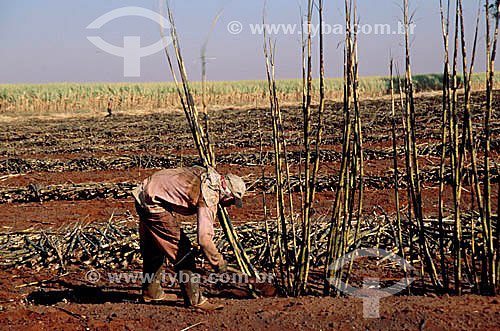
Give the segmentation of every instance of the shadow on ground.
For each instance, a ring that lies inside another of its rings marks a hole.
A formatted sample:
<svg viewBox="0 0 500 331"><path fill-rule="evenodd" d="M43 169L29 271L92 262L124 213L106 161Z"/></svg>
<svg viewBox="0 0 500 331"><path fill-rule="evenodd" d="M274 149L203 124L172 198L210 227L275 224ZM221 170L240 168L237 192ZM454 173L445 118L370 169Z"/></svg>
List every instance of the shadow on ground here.
<svg viewBox="0 0 500 331"><path fill-rule="evenodd" d="M27 297L28 302L41 305L53 305L60 302L67 302L85 304L102 304L107 302L111 303L132 302L141 302L141 295L132 293L129 291L139 292L140 287L120 287L118 291L117 288L103 288L94 286L82 285L77 285L62 281L53 282L64 289L58 290L48 290L44 289L32 292Z"/></svg>

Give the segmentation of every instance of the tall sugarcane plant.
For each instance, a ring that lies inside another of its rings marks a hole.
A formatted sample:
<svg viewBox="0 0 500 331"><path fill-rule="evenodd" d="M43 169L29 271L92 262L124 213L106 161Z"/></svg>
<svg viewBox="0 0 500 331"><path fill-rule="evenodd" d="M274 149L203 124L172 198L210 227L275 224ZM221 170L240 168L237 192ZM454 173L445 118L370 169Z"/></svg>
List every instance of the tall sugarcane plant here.
<svg viewBox="0 0 500 331"><path fill-rule="evenodd" d="M345 0L346 29L344 55L344 100L343 105L344 119L342 155L339 173L339 186L336 192L330 226L325 274L324 294L328 295L340 292L333 290L332 284L338 290L344 270L343 256L348 252L347 242L349 237L354 229L354 239L358 236L359 226L361 219L363 192L363 157L361 123L359 107L358 76L357 31L354 27L357 23L356 0ZM359 192L357 208L354 204L356 192ZM356 227L353 229L353 221L356 216ZM352 265L352 259L349 265L349 270Z"/></svg>
<svg viewBox="0 0 500 331"><path fill-rule="evenodd" d="M419 168L419 163L416 139L416 122L414 100L414 90L412 77L409 38L409 30L410 20L408 0L403 1L405 37L405 62L406 72L404 88L405 96L405 101L404 105L405 111L405 126L406 130L405 147L407 176L409 185L410 200L418 226L420 255L425 266L431 278L433 284L437 289L441 286L437 275L437 271L430 252L427 240L425 237L425 230L423 217L421 180Z"/></svg>
<svg viewBox="0 0 500 331"><path fill-rule="evenodd" d="M307 281L309 269L310 239L310 231L311 227L310 216L311 209L309 204L311 191L310 183L311 177L311 171L310 167L311 157L310 141L311 131L311 109L312 69L312 38L311 31L313 4L313 0L308 0L307 7L307 24L303 32L305 32L305 39L303 35L302 59L303 57L303 81L304 93L302 106L303 122L303 141L305 157L304 170L305 179L303 186L304 195L302 201L302 244L299 255L297 279L295 284L296 294L304 290L307 286ZM322 38L322 32L319 37Z"/></svg>
<svg viewBox="0 0 500 331"><path fill-rule="evenodd" d="M398 163L397 140L397 131L396 133L397 122L395 102L394 89L394 79L393 75L394 63L392 56L391 56L389 68L390 74L390 83L391 105L391 116L392 114L391 122L392 126L391 129L393 146L393 155L394 177L394 189L396 213L396 222L397 230L396 239L398 246L399 256L405 260L405 255L403 239L402 233L401 218L400 202L399 189L399 172ZM404 266L405 277L407 272L405 264Z"/></svg>
<svg viewBox="0 0 500 331"><path fill-rule="evenodd" d="M485 223L488 235L487 241L488 249L488 271L489 275L488 280L490 291L495 287L500 288L500 251L499 220L500 208L497 209L497 221L496 225L497 231L497 242L493 243L494 238L492 222L491 190L490 169L491 135L490 125L493 113L492 98L494 75L494 66L496 55L500 15L500 0L494 0L494 4L486 0L485 10L486 16L486 63L487 67L486 72L486 101L484 125L484 167L485 171L484 196ZM495 19L493 34L493 38L491 38L491 32L490 13Z"/></svg>
<svg viewBox="0 0 500 331"><path fill-rule="evenodd" d="M313 11L313 1L308 0L307 11L307 25L303 31L306 30L305 35L306 39L303 38L302 56L303 60L303 89L304 93L302 106L303 122L303 143L305 156L304 169L304 180L302 190L304 194L302 201L302 241L298 261L295 283L295 294L304 293L307 287L310 268L312 207L316 191L316 185L320 162L320 148L322 140L323 128L323 116L325 108L324 46L323 19L323 0L319 0L317 5L319 21L319 46L320 88L320 98L317 112L316 129L315 136L311 127L313 122L311 105L312 101L311 93L312 91L312 43L311 26ZM315 152L315 157L312 162L311 151Z"/></svg>
<svg viewBox="0 0 500 331"><path fill-rule="evenodd" d="M288 193L289 209L286 213L285 200L286 196L285 192L286 188L284 175L286 174L286 182L290 184L289 167L286 146L286 139L284 132L280 107L276 89L275 73L274 48L271 39L267 39L267 32L265 29L264 34L264 53L266 61L266 70L267 74L273 137L275 171L276 181L276 196L277 222L278 236L277 241L280 270L280 284L284 291L288 295L293 293L292 275L292 267L296 259L294 255L295 249L290 249L289 242L287 218L289 223L293 223L293 204L292 193L288 184ZM263 15L263 26L265 26L265 12Z"/></svg>
<svg viewBox="0 0 500 331"><path fill-rule="evenodd" d="M323 0L319 1L317 5L320 25L319 42L320 84L320 97L316 125L316 133L312 129L312 40L311 25L313 13L313 0L307 0L307 25L302 25L302 48L303 98L302 109L303 121L304 153L305 157L304 170L305 179L301 183L302 238L300 245L295 241L296 236L289 168L286 139L284 134L282 117L278 98L274 73L274 46L264 29L264 47L273 133L273 141L275 156L274 160L276 177L276 194L279 238L277 238L280 262L281 284L288 295L298 295L304 292L307 287L310 264L312 204L314 200L317 177L320 161L320 148L323 130L322 118L325 106L324 60L323 49L324 45L322 28L323 18ZM290 228L293 240L289 240ZM286 189L289 193L286 200L285 193ZM312 156L313 150L315 154L314 160ZM284 177L286 173L286 182Z"/></svg>
<svg viewBox="0 0 500 331"><path fill-rule="evenodd" d="M459 14L462 57L462 67L464 78L464 112L462 128L462 138L459 153L459 163L462 167L466 158L466 148L470 155L472 166L472 184L471 182L472 201L476 200L476 204L478 209L483 231L483 244L486 248L487 236L485 222L483 203L479 181L477 163L477 154L475 146L474 132L472 126L472 118L470 106L471 94L471 76L473 72L476 52L480 12L478 8L476 27L471 60L470 68L467 67L467 57L465 37L465 32L463 16L462 1L457 1L457 11ZM472 277L476 278L474 265L467 268ZM467 253L464 249L463 253L465 265L469 267L470 263L467 259ZM462 289L460 282L456 282L455 288L459 295ZM471 218L471 228L474 229L475 225L475 219ZM483 257L483 266L485 266L485 261ZM483 272L483 279L487 275ZM476 255L473 252L472 256Z"/></svg>
<svg viewBox="0 0 500 331"><path fill-rule="evenodd" d="M443 286L444 290L447 290L449 286L449 280L447 274L445 247L444 238L444 199L444 187L445 182L444 178L445 170L445 161L447 140L446 135L446 129L448 121L448 114L450 110L450 72L449 53L448 49L449 45L450 7L450 2L448 0L447 13L446 17L443 7L443 2L440 0L440 10L444 50L445 50L443 76L442 95L442 107L441 130L441 148L440 152L441 156L440 160L439 179L438 217L439 231L439 240L441 267L441 272L443 280Z"/></svg>
<svg viewBox="0 0 500 331"><path fill-rule="evenodd" d="M165 53L174 82L196 146L201 160L204 165L214 167L216 166L215 157L212 146L200 122L198 111L194 101L181 52L181 49L174 19L169 2L167 1L167 13L170 25L171 39L177 66L177 70L180 77L180 83L177 76L173 61L168 48L167 39L161 22L161 34L164 45ZM238 265L242 272L259 279L259 275L250 260L239 241L227 212L224 208L219 206L218 213L219 219L227 239L231 246L236 258ZM163 14L163 1L160 1L160 13Z"/></svg>
<svg viewBox="0 0 500 331"><path fill-rule="evenodd" d="M491 5L489 0L485 0L486 16L486 53L487 57L486 102L484 121L484 172L483 186L479 177L478 158L471 111L471 85L478 40L481 1L478 9L470 64L468 66L462 0L455 0L454 47L452 69L450 69L449 33L450 15L453 11L450 0L443 7L443 1L439 0L445 56L443 83L441 142L440 184L439 197L439 241L441 261L441 273L444 283L443 290L449 290L449 274L446 263L447 249L444 245L445 235L443 220L445 216L443 191L445 182L446 152L449 151L453 200L453 243L452 247L454 290L458 295L462 293L463 273L466 272L473 285L475 291L491 293L498 282L498 261L496 257L492 220L491 199L490 164L489 158L490 150L490 124L492 113L493 68L498 30L498 1ZM469 226L471 230L470 241L466 243L466 239L462 234L463 227L468 225L462 223L462 188L466 173L471 173L471 217ZM458 106L458 56L461 52L464 94L463 113ZM477 243L475 230L477 227L474 206L477 210L481 234ZM491 38L491 15L495 18L494 36ZM464 167L470 157L471 171ZM461 126L458 120L462 117ZM484 195L480 192L484 187ZM478 263L481 271L479 276Z"/></svg>

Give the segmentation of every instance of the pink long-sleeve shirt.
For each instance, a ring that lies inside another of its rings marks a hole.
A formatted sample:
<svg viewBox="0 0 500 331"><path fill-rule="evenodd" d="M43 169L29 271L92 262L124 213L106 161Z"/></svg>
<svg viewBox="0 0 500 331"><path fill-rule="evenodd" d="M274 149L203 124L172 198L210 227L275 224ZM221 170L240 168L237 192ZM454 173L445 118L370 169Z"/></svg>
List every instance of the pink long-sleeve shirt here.
<svg viewBox="0 0 500 331"><path fill-rule="evenodd" d="M221 188L220 175L212 168L207 169L203 167L195 166L188 168L181 168L161 170L155 173L145 180L133 193L136 200L142 207L145 210L151 213L162 213L168 211L176 212L182 215L197 215L197 228L198 242L209 262L213 266L218 266L224 259L213 242L214 232L213 224L217 215L217 205L219 201Z"/></svg>

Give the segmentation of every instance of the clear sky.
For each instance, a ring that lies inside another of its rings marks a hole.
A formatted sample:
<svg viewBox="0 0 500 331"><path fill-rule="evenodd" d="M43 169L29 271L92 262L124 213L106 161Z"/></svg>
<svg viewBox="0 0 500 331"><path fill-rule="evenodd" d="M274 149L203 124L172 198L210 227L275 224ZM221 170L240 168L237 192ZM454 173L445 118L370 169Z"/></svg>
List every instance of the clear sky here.
<svg viewBox="0 0 500 331"><path fill-rule="evenodd" d="M143 17L123 17L110 21L98 30L85 29L89 24L102 15L112 10L127 6L138 6L158 11L158 0L0 0L0 83L95 82L120 82L170 81L171 77L164 54L160 52L141 59L141 73L139 77L124 77L123 58L109 54L88 41L87 36L99 36L107 42L121 48L124 44L124 36L138 36L142 47L153 44L159 40L159 24ZM211 23L220 8L225 8L211 36L207 51L209 80L242 80L265 79L265 67L262 35L252 33L250 24L261 24L264 0L173 0L173 8L189 78L193 80L200 80L201 65L200 49L208 33ZM442 42L439 11L439 0L410 0L411 7L416 10L414 17L415 29L412 40L413 72L418 73L441 72L443 59ZM393 34L372 34L360 34L359 43L360 76L386 75L388 71L389 52L401 63L403 51L403 35ZM300 74L300 36L296 33L287 35L281 31L272 37L276 42L276 73L278 78L298 78ZM401 18L401 0L358 0L358 7L361 24L371 25L373 30L375 24L390 24L395 31ZM297 25L297 32L302 20L299 9L300 0L268 0L267 23ZM326 73L327 77L341 77L343 68L342 35L333 32L325 36ZM332 27L343 23L343 0L325 0L325 22ZM472 40L478 0L464 0L467 40ZM485 71L484 51L485 37L484 26L481 25L476 71ZM231 34L228 30L229 23L235 21L241 22L242 31L238 34ZM318 42L316 37L313 47L317 48Z"/></svg>

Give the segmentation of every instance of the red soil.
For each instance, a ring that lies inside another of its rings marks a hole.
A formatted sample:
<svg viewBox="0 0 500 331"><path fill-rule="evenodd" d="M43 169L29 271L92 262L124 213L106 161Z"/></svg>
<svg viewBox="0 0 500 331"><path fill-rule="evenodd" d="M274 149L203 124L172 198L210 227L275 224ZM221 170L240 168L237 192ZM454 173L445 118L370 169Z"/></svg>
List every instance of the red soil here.
<svg viewBox="0 0 500 331"><path fill-rule="evenodd" d="M206 289L214 296L212 300L226 304L223 310L206 314L182 307L181 302L163 305L139 304L140 284L110 284L102 280L96 284L85 282L86 266L72 268L69 274L58 278L52 270L9 269L0 271L0 329L18 330L89 329L103 330L126 329L158 329L179 330L195 325L191 330L226 329L230 330L281 329L285 330L312 329L316 330L337 329L391 329L396 330L433 329L500 329L500 304L497 298L470 295L458 297L428 295L422 296L395 296L382 299L380 307L380 319L363 319L362 301L357 298L308 297L294 298L279 297L255 299L240 298L247 293L213 287ZM98 221L107 219L113 214L117 217L131 214L136 218L133 198L123 200L59 201L19 204L2 204L0 215L1 231L15 231L29 228L51 228L79 220ZM125 170L48 173L31 173L2 180L0 185L9 187L26 186L34 183L46 185L68 183L140 181L156 170L136 168ZM385 214L395 214L394 189L366 189L363 203L363 215ZM245 197L244 209L232 208L228 211L234 224L264 220L262 191L251 191ZM438 188L436 184L423 182L424 215L430 217L437 215ZM217 169L222 173L231 172L245 177L248 183L252 183L262 175L261 167L220 164ZM366 161L365 174L371 176L392 176L392 159ZM317 192L314 208L317 215L329 215L335 192ZM218 153L258 151L258 135L254 133L254 146L243 148L235 147L220 149ZM68 159L83 157L79 154L31 154L24 157ZM320 174L338 174L339 162L322 164ZM373 141L366 140L366 146L372 148L387 148L392 146L391 140ZM270 216L275 215L276 202L273 192L268 192L266 204ZM427 156L420 159L421 168L439 164L439 158ZM407 205L406 189L400 191L401 208L406 211ZM191 148L175 147L176 153L191 154L197 152ZM471 204L471 193L463 192L463 207ZM452 194L448 186L445 191L445 202L450 206ZM294 209L299 212L300 194L294 193ZM494 185L492 204L497 205L498 185ZM274 169L272 165L265 165L266 176L272 176ZM340 151L340 146L330 145L323 148ZM429 139L423 139L418 143L436 141ZM297 174L297 166L293 165L291 171ZM139 266L135 266L130 271L140 271ZM399 163L402 170L404 160L400 158ZM46 282L23 286L38 281ZM268 145L263 150L272 150ZM297 146L289 146L291 151Z"/></svg>

